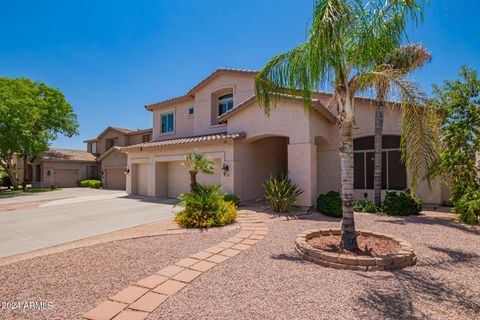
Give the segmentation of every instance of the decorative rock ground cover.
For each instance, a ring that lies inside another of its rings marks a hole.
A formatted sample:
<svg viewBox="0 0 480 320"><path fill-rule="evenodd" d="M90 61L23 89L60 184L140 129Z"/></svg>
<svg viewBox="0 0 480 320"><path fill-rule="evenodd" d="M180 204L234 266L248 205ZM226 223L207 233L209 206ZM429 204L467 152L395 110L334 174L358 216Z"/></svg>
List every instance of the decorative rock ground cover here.
<svg viewBox="0 0 480 320"><path fill-rule="evenodd" d="M411 245L404 240L383 234L369 231L357 231L358 234L365 237L373 237L393 242L401 248L398 252L382 256L376 256L354 255L328 251L313 247L308 240L319 237L339 236L341 233L341 229L314 229L312 230L307 230L297 235L296 242L296 251L307 260L323 266L339 269L347 269L365 271L377 271L403 268L409 266L415 265L417 261L415 254Z"/></svg>
<svg viewBox="0 0 480 320"><path fill-rule="evenodd" d="M238 221L241 226L241 231L234 236L216 245L196 253L160 270L155 274L142 279L122 290L86 313L83 318L93 320L139 320L144 319L170 297L180 291L202 274L231 258L250 248L266 236L268 229L267 224L255 216L255 211L241 210Z"/></svg>

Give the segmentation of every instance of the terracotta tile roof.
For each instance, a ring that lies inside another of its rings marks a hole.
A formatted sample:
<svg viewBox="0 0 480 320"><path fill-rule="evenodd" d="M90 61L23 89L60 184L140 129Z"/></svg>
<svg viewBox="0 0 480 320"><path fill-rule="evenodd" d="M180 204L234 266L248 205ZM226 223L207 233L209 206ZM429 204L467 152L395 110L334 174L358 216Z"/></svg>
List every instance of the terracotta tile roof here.
<svg viewBox="0 0 480 320"><path fill-rule="evenodd" d="M149 142L138 144L124 147L120 147L117 149L124 150L129 150L143 148L152 148L157 147L174 145L192 143L212 141L221 140L232 139L236 139L245 137L245 133L241 132L242 133L235 133L231 134L225 133L212 134L210 135L196 136L181 138Z"/></svg>
<svg viewBox="0 0 480 320"><path fill-rule="evenodd" d="M97 158L94 154L86 152L81 150L61 149L51 149L43 153L38 156L41 160L54 161L71 161L92 162L96 162Z"/></svg>
<svg viewBox="0 0 480 320"><path fill-rule="evenodd" d="M254 95L240 103L235 107L218 117L219 122L223 122L231 116L241 110L247 106L252 102L257 100L257 97ZM336 121L335 117L328 108L323 105L319 99L312 98L312 108L316 111L323 115L326 119L332 123ZM299 96L295 96L284 94L286 95L282 95L283 98L288 99L295 100L303 103L303 98Z"/></svg>
<svg viewBox="0 0 480 320"><path fill-rule="evenodd" d="M156 108L176 102L188 101L188 100L193 98L193 95L196 91L215 77L220 74L230 73L237 74L256 75L259 71L251 70L240 69L230 68L218 68L208 76L199 82L184 95L172 98L155 103L144 106L147 110L151 110L154 108Z"/></svg>
<svg viewBox="0 0 480 320"><path fill-rule="evenodd" d="M252 70L239 69L231 68L218 68L212 73L201 81L191 89L187 93L187 95L191 95L201 87L213 78L219 74L224 73L244 74L251 75L255 75L259 72L258 71Z"/></svg>

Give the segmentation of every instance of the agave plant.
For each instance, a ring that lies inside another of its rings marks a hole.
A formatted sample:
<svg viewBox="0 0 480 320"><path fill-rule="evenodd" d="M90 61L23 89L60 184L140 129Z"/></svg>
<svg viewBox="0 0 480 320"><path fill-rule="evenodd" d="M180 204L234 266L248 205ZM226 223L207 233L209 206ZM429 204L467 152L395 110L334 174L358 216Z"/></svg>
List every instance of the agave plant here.
<svg viewBox="0 0 480 320"><path fill-rule="evenodd" d="M286 176L281 175L277 177L272 177L263 184L265 191L265 197L271 206L274 212L288 212L290 207L296 200L298 196L304 192L303 190L299 189L297 185L293 184L290 179Z"/></svg>

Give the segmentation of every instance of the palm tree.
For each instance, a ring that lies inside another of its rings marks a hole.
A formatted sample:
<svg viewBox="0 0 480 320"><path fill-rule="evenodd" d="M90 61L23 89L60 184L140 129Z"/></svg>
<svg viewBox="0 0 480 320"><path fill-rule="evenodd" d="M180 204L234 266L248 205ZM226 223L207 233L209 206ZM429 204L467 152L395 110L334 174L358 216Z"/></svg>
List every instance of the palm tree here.
<svg viewBox="0 0 480 320"><path fill-rule="evenodd" d="M187 154L185 160L182 164L186 167L189 172L191 181L190 187L193 192L197 185L197 180L196 178L198 173L201 172L207 174L215 174L215 163L213 160L205 158L204 154L200 152L194 151L194 152Z"/></svg>
<svg viewBox="0 0 480 320"><path fill-rule="evenodd" d="M401 95L402 90L398 90L397 83L402 80L410 73L421 67L431 60L431 55L426 49L419 44L410 44L396 48L377 64L375 68L379 72L378 76L372 78L373 82L368 85L376 91L376 99L375 103L376 107L375 118L374 145L375 152L374 155L374 202L377 207L381 207L381 198L382 156L382 142L384 115L384 109L386 105L386 99L388 94L394 96L399 92ZM387 72L389 76L383 76ZM408 99L404 102L408 103Z"/></svg>
<svg viewBox="0 0 480 320"><path fill-rule="evenodd" d="M353 142L352 131L355 118L355 96L360 83L380 72L374 70L375 62L401 44L408 22L417 23L423 19L421 1L411 0L394 0L388 1L374 0L366 2L359 0L316 0L314 6L313 19L307 35L307 41L290 51L279 55L270 60L257 76L255 84L255 90L260 104L268 115L271 107L286 94L301 95L306 109L310 108L312 95L321 87L332 86L334 91L329 105L335 112L339 128L340 145L339 150L341 169L341 191L343 211L341 239L340 246L348 250L354 250L358 248L353 211L354 198L353 191ZM415 91L416 86L398 86L404 90ZM406 97L416 97L416 92L405 92ZM408 112L407 116L416 115ZM384 76L390 76L388 72Z"/></svg>

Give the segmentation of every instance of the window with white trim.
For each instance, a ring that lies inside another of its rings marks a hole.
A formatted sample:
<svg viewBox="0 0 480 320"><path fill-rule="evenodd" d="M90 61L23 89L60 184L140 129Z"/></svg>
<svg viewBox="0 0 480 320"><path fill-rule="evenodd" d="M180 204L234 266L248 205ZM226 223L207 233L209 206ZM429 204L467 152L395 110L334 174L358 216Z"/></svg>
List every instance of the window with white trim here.
<svg viewBox="0 0 480 320"><path fill-rule="evenodd" d="M407 189L407 176L405 166L401 159L400 136L388 135L384 135L382 141L382 189L399 190ZM374 136L360 138L354 139L354 189L374 189Z"/></svg>
<svg viewBox="0 0 480 320"><path fill-rule="evenodd" d="M168 113L166 113L161 115L161 133L169 133L174 132L174 113L172 112Z"/></svg>
<svg viewBox="0 0 480 320"><path fill-rule="evenodd" d="M230 94L221 95L223 96L218 97L218 114L219 116L227 112L233 108L233 93L228 93Z"/></svg>

